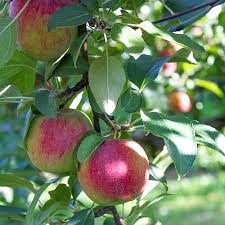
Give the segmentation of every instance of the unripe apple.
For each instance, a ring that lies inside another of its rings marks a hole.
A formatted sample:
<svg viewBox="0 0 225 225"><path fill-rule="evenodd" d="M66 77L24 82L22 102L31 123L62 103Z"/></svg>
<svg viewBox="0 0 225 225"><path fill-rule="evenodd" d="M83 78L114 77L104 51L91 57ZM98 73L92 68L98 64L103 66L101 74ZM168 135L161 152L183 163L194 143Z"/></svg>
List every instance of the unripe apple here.
<svg viewBox="0 0 225 225"><path fill-rule="evenodd" d="M25 140L25 144L27 148L27 152L30 159L33 164L38 168L43 171L52 173L61 174L74 171L76 167L76 163L73 158L73 153L79 141L84 134L91 129L91 124L88 118L83 113L72 110L68 110L70 111L63 112L56 117L50 118L43 115L36 115L32 120Z"/></svg>
<svg viewBox="0 0 225 225"><path fill-rule="evenodd" d="M163 66L163 73L165 76L169 76L171 75L176 71L177 67L177 63L171 62L167 63L166 62ZM160 55L163 57L169 56L173 53L169 50L164 50Z"/></svg>
<svg viewBox="0 0 225 225"><path fill-rule="evenodd" d="M47 26L49 17L55 12L66 5L79 2L79 0L31 0L27 7L17 19L17 28L18 32L17 36L18 42L19 47L32 57L35 59L40 60L48 61L57 58L63 54L70 45L72 41L76 34L76 28L58 28L48 32ZM28 0L14 0L10 2L9 15L14 18L22 9L27 1Z"/></svg>
<svg viewBox="0 0 225 225"><path fill-rule="evenodd" d="M81 165L78 174L78 178L84 191L93 201L103 205L123 203L134 199L140 195L144 190L147 184L149 177L149 162L146 153L140 145L134 141L113 139L114 140L105 140L90 157L90 158Z"/></svg>
<svg viewBox="0 0 225 225"><path fill-rule="evenodd" d="M168 96L168 105L170 110L174 112L182 112L186 113L191 111L192 107L192 102L188 94L184 92L180 91L176 91L172 93Z"/></svg>

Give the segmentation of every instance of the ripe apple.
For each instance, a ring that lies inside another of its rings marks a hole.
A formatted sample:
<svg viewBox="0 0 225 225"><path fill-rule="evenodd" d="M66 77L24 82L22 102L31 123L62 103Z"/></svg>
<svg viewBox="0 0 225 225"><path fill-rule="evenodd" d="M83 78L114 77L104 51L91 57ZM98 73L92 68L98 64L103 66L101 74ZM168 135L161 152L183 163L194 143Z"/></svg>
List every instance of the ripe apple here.
<svg viewBox="0 0 225 225"><path fill-rule="evenodd" d="M163 73L165 76L169 76L173 74L176 70L177 68L177 63L169 62L170 63L165 63L163 66ZM164 50L160 55L163 57L169 56L174 53L171 52L171 50Z"/></svg>
<svg viewBox="0 0 225 225"><path fill-rule="evenodd" d="M128 140L109 139L104 141L90 157L90 158L81 165L78 174L78 178L84 191L93 201L103 205L123 203L134 199L140 195L144 190L147 184L149 177L149 162L146 153L140 145L134 141Z"/></svg>
<svg viewBox="0 0 225 225"><path fill-rule="evenodd" d="M43 115L36 115L32 120L25 140L25 144L27 148L27 152L30 159L33 164L38 168L43 171L52 173L61 174L74 171L76 167L76 164L73 159L73 154L74 150L80 139L87 131L91 130L91 124L88 118L83 113L72 110L68 110L70 111L63 112L56 117L50 118Z"/></svg>
<svg viewBox="0 0 225 225"><path fill-rule="evenodd" d="M170 110L174 112L182 112L186 113L191 111L192 107L192 102L188 94L184 92L180 91L176 91L172 93L168 96L168 105Z"/></svg>
<svg viewBox="0 0 225 225"><path fill-rule="evenodd" d="M76 28L58 28L48 32L47 26L49 17L56 11L65 6L69 4L78 3L80 0L31 0L29 4L18 18L17 17L18 43L19 47L32 57L35 59L40 60L48 61L57 58L63 54L70 45L72 40L76 35ZM10 17L15 17L22 9L27 1L28 0L14 0L10 2L9 13Z"/></svg>

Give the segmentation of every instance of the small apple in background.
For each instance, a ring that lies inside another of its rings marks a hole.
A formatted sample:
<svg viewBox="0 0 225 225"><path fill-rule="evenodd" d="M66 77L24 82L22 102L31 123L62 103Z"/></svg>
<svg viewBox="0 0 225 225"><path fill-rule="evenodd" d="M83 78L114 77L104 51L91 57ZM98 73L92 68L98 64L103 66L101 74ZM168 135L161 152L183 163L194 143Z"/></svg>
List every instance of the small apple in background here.
<svg viewBox="0 0 225 225"><path fill-rule="evenodd" d="M17 36L19 47L32 57L35 59L40 60L47 61L55 59L62 55L67 49L76 35L76 28L58 28L48 32L47 26L49 17L55 12L61 8L69 4L78 3L80 0L31 0L28 5L22 13L17 19ZM27 1L28 0L14 0L10 2L9 13L10 17L15 17L22 9Z"/></svg>
<svg viewBox="0 0 225 225"><path fill-rule="evenodd" d="M177 67L177 63L169 62L170 63L165 63L163 66L163 73L165 76L169 76L173 74L176 71ZM160 55L162 57L164 57L172 55L174 53L170 50L169 49L162 51Z"/></svg>
<svg viewBox="0 0 225 225"><path fill-rule="evenodd" d="M27 148L27 152L30 159L33 164L38 168L43 171L58 174L62 174L68 172L72 172L76 169L76 164L73 158L73 153L76 146L79 142L81 138L87 131L91 130L91 124L88 118L82 113L77 111L71 110L62 113L54 118L50 118L43 115L37 115L32 119L27 135L25 139L25 144Z"/></svg>
<svg viewBox="0 0 225 225"><path fill-rule="evenodd" d="M114 139L112 140L105 140L95 151L88 160L81 164L78 174L78 178L84 191L93 201L103 205L123 203L134 199L140 195L144 190L149 179L149 162L146 154L144 150L137 142L129 140L122 140Z"/></svg>
<svg viewBox="0 0 225 225"><path fill-rule="evenodd" d="M191 99L187 93L180 91L176 91L172 93L168 96L168 103L169 109L173 112L181 112L186 113L191 111L192 107L192 103Z"/></svg>
<svg viewBox="0 0 225 225"><path fill-rule="evenodd" d="M191 30L192 35L197 37L201 37L203 34L204 27L203 29L203 27L199 25L200 26L194 26Z"/></svg>

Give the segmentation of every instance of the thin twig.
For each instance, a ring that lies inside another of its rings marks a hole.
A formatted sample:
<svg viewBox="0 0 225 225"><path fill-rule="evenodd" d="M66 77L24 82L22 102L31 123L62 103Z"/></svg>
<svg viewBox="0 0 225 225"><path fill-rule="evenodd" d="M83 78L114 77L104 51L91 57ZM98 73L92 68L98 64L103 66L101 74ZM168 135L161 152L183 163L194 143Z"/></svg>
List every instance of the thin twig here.
<svg viewBox="0 0 225 225"><path fill-rule="evenodd" d="M196 11L207 7L211 7L211 8L215 6L215 5L221 1L222 0L215 0L205 3L199 5L191 8L187 10L177 13L176 13L172 15L156 21L151 22L154 24L160 23L171 20L178 18L184 15L187 15L188 14Z"/></svg>
<svg viewBox="0 0 225 225"><path fill-rule="evenodd" d="M107 206L105 207L104 207L100 209L99 209L94 213L95 217L100 217L107 213L111 212L113 216L115 223L115 225L123 225L121 221L121 219L118 213L116 208L114 207L116 206Z"/></svg>
<svg viewBox="0 0 225 225"><path fill-rule="evenodd" d="M114 206L112 209L113 218L114 216L115 225L123 225L121 221L121 219L118 213L116 208Z"/></svg>
<svg viewBox="0 0 225 225"><path fill-rule="evenodd" d="M85 88L88 84L88 75L89 74L85 73L80 81L73 86L74 87L68 88L57 96L60 98L62 98L66 97L66 98L65 102L60 105L59 107L60 109L64 107L71 98L76 94Z"/></svg>
<svg viewBox="0 0 225 225"><path fill-rule="evenodd" d="M92 108L93 118L93 122L94 128L97 133L101 133L101 130L99 118L98 112L97 114Z"/></svg>

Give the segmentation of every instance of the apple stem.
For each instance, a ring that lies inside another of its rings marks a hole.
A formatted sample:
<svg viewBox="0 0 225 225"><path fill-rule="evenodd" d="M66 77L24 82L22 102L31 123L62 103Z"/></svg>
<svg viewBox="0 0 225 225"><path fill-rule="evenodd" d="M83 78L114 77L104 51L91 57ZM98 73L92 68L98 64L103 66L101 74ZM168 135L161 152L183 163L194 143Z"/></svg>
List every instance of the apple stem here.
<svg viewBox="0 0 225 225"><path fill-rule="evenodd" d="M115 223L115 225L123 225L121 221L121 219L118 212L117 211L116 207L114 206L107 206L105 207L104 207L95 211L95 217L100 217L109 212L111 212L113 216Z"/></svg>

